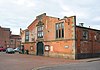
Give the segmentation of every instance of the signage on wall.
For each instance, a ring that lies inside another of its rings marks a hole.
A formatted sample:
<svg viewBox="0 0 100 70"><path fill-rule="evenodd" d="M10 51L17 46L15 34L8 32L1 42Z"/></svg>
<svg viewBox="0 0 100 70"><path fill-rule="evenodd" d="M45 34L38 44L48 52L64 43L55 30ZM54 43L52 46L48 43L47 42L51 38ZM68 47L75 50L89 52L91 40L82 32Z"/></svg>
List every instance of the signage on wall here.
<svg viewBox="0 0 100 70"><path fill-rule="evenodd" d="M33 50L33 46L30 46L30 49Z"/></svg>
<svg viewBox="0 0 100 70"><path fill-rule="evenodd" d="M64 46L64 48L69 48L69 46Z"/></svg>
<svg viewBox="0 0 100 70"><path fill-rule="evenodd" d="M6 46L9 47L9 45Z"/></svg>
<svg viewBox="0 0 100 70"><path fill-rule="evenodd" d="M50 46L49 45L45 45L45 51L50 51Z"/></svg>
<svg viewBox="0 0 100 70"><path fill-rule="evenodd" d="M53 51L53 46L50 46L50 51Z"/></svg>

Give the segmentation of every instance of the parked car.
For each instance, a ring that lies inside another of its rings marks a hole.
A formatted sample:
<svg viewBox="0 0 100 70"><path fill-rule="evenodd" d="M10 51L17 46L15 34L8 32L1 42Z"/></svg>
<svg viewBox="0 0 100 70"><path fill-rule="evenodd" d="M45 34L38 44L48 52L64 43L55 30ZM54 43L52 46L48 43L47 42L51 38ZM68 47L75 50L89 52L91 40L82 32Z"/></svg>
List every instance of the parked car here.
<svg viewBox="0 0 100 70"><path fill-rule="evenodd" d="M15 53L14 49L12 48L7 48L6 51L6 53Z"/></svg>
<svg viewBox="0 0 100 70"><path fill-rule="evenodd" d="M15 52L19 52L20 51L19 47L18 47L14 49Z"/></svg>
<svg viewBox="0 0 100 70"><path fill-rule="evenodd" d="M16 52L22 53L21 49L18 47L13 50Z"/></svg>
<svg viewBox="0 0 100 70"><path fill-rule="evenodd" d="M3 52L6 51L6 48L0 47L0 52L3 51Z"/></svg>

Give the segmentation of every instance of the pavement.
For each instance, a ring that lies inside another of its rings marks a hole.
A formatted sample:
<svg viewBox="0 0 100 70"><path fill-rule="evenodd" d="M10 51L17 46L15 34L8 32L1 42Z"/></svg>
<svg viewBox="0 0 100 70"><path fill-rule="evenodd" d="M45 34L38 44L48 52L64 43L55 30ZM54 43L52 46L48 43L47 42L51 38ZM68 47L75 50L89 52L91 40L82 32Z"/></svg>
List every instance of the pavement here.
<svg viewBox="0 0 100 70"><path fill-rule="evenodd" d="M0 70L41 70L39 69L49 67L60 66L66 64L82 63L88 62L99 61L100 61L100 58L93 58L85 59L75 60L71 60L60 58L55 58L49 57L39 56L29 55L16 53L14 54L7 54L3 52L0 52Z"/></svg>
<svg viewBox="0 0 100 70"><path fill-rule="evenodd" d="M55 58L49 57L39 56L29 55L16 53L14 54L7 54L4 52L0 52L0 70L30 70L34 69L32 70L36 69L35 70L40 67L41 67L55 66L56 64L56 66L59 65L71 63L75 63L78 61L74 60L68 60L61 58Z"/></svg>
<svg viewBox="0 0 100 70"><path fill-rule="evenodd" d="M99 61L100 61L100 57L98 58L90 58L84 59L74 60L70 60L67 64L82 63L84 62L84 63L88 62ZM52 67L58 67L66 64L56 64L58 65L45 66L33 68L32 70L51 70ZM73 61L74 61L74 62L73 63ZM47 68L49 69L46 69Z"/></svg>
<svg viewBox="0 0 100 70"><path fill-rule="evenodd" d="M96 60L98 61L87 62L75 63L63 64L58 66L48 67L37 69L38 70L100 70L100 60Z"/></svg>
<svg viewBox="0 0 100 70"><path fill-rule="evenodd" d="M93 58L81 59L78 61L84 62L88 62L99 61L100 59L100 57L96 58Z"/></svg>

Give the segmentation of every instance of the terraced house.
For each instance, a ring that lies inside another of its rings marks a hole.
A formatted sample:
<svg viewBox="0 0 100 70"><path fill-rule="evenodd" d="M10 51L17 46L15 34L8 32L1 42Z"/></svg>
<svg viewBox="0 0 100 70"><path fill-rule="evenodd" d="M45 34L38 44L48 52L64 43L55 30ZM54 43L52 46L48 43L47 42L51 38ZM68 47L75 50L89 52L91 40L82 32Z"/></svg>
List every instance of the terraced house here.
<svg viewBox="0 0 100 70"><path fill-rule="evenodd" d="M43 56L58 57L70 59L74 59L83 58L91 57L100 56L100 30L93 29L91 28L87 28L82 26L82 24L81 22L81 26L77 26L76 23L76 16L74 16L66 17L66 16L62 19L54 17L48 16L47 17L46 13L44 13L36 17L36 19L27 27L28 28L24 30L20 29L20 32L22 40L22 45L23 45L25 50L29 50L29 53L32 54Z"/></svg>

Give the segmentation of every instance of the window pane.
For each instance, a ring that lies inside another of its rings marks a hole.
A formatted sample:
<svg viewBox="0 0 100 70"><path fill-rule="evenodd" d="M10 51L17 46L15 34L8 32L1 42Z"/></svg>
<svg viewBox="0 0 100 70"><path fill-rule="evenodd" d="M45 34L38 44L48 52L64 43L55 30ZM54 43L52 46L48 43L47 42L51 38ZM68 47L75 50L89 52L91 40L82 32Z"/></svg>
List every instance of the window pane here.
<svg viewBox="0 0 100 70"><path fill-rule="evenodd" d="M64 28L64 23L62 21L61 27Z"/></svg>
<svg viewBox="0 0 100 70"><path fill-rule="evenodd" d="M56 25L56 30L58 30L59 29L59 25L57 23Z"/></svg>
<svg viewBox="0 0 100 70"><path fill-rule="evenodd" d="M42 25L41 30L43 30L43 26Z"/></svg>
<svg viewBox="0 0 100 70"><path fill-rule="evenodd" d="M88 31L83 31L83 39L88 39Z"/></svg>
<svg viewBox="0 0 100 70"><path fill-rule="evenodd" d="M41 32L41 33L43 37L43 32Z"/></svg>
<svg viewBox="0 0 100 70"><path fill-rule="evenodd" d="M40 27L38 27L38 31L40 31Z"/></svg>
<svg viewBox="0 0 100 70"><path fill-rule="evenodd" d="M42 38L43 36L43 26L39 26L37 30L37 35L38 33L37 37L39 38Z"/></svg>
<svg viewBox="0 0 100 70"><path fill-rule="evenodd" d="M64 29L62 29L62 39L64 36Z"/></svg>
<svg viewBox="0 0 100 70"><path fill-rule="evenodd" d="M42 27L40 27L40 32L42 29Z"/></svg>
<svg viewBox="0 0 100 70"><path fill-rule="evenodd" d="M13 40L10 41L13 42Z"/></svg>
<svg viewBox="0 0 100 70"><path fill-rule="evenodd" d="M38 36L39 38L39 34L38 32Z"/></svg>
<svg viewBox="0 0 100 70"><path fill-rule="evenodd" d="M59 30L59 38L61 38L61 30Z"/></svg>
<svg viewBox="0 0 100 70"><path fill-rule="evenodd" d="M29 39L29 36L26 36L26 39Z"/></svg>
<svg viewBox="0 0 100 70"><path fill-rule="evenodd" d="M56 38L58 38L58 30L56 30Z"/></svg>
<svg viewBox="0 0 100 70"><path fill-rule="evenodd" d="M42 36L40 31L40 38Z"/></svg>
<svg viewBox="0 0 100 70"><path fill-rule="evenodd" d="M29 31L26 31L25 34L25 41L29 41Z"/></svg>
<svg viewBox="0 0 100 70"><path fill-rule="evenodd" d="M25 39L25 41L29 41L29 36L26 36Z"/></svg>
<svg viewBox="0 0 100 70"><path fill-rule="evenodd" d="M37 31L39 31L39 27L37 27Z"/></svg>
<svg viewBox="0 0 100 70"><path fill-rule="evenodd" d="M26 35L29 35L29 31L26 31Z"/></svg>
<svg viewBox="0 0 100 70"><path fill-rule="evenodd" d="M57 24L56 25L56 38L63 38L64 36L64 23L62 22Z"/></svg>
<svg viewBox="0 0 100 70"><path fill-rule="evenodd" d="M61 22L59 25L59 28L61 28Z"/></svg>

